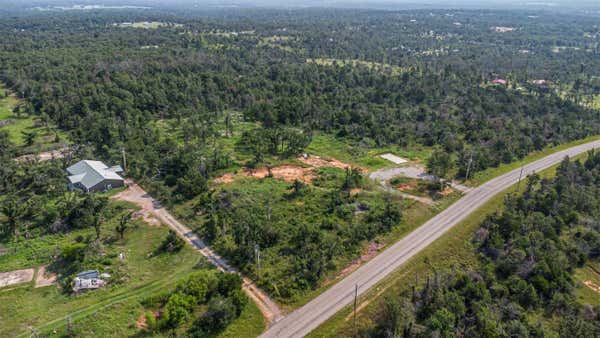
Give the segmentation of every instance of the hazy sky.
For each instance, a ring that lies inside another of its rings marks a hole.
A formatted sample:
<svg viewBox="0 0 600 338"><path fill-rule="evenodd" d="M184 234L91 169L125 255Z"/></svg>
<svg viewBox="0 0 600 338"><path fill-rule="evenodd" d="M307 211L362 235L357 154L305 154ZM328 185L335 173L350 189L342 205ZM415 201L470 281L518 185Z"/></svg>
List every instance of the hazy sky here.
<svg viewBox="0 0 600 338"><path fill-rule="evenodd" d="M400 8L405 7L443 7L492 8L544 8L548 9L565 7L574 8L591 8L600 9L600 0L17 0L0 0L0 4L5 4L11 7L54 6L58 5L67 6L78 4L91 5L140 5L156 7L163 7L172 6L183 7L188 6L192 7L240 5L245 6L306 7L359 7L366 8L370 7L377 8L396 7Z"/></svg>

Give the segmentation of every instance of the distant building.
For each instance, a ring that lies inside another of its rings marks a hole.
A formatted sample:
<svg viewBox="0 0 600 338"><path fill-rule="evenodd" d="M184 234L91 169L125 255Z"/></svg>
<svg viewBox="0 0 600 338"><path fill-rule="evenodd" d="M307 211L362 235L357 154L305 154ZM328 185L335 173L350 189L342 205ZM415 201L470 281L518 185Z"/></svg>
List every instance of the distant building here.
<svg viewBox="0 0 600 338"><path fill-rule="evenodd" d="M493 80L492 79L491 83L497 85L506 85L507 83L508 82L504 79L500 79L498 78Z"/></svg>
<svg viewBox="0 0 600 338"><path fill-rule="evenodd" d="M80 189L86 192L92 192L105 191L119 187L124 186L124 180L119 174L123 172L123 169L119 166L108 167L103 162L87 160L83 160L67 168L70 189Z"/></svg>
<svg viewBox="0 0 600 338"><path fill-rule="evenodd" d="M77 292L83 290L96 289L106 285L106 282L100 278L101 276L97 270L91 270L85 271L77 274L73 281L73 291Z"/></svg>
<svg viewBox="0 0 600 338"><path fill-rule="evenodd" d="M496 31L494 32L504 33L514 31L515 29L514 27L496 26L491 28L493 29L492 30Z"/></svg>

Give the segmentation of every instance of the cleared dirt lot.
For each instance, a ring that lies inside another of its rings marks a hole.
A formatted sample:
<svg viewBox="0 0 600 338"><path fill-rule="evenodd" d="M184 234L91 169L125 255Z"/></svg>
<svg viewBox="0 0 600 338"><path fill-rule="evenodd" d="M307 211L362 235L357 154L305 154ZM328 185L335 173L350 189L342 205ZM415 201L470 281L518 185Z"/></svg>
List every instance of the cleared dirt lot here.
<svg viewBox="0 0 600 338"><path fill-rule="evenodd" d="M57 275L55 273L51 273L47 271L47 267L46 266L42 266L38 269L37 273L35 285L36 288L48 286L55 284L57 279Z"/></svg>
<svg viewBox="0 0 600 338"><path fill-rule="evenodd" d="M319 156L307 156L299 156L297 160L308 166L304 167L299 165L286 164L270 167L263 167L255 169L246 168L237 174L233 173L227 173L214 179L213 182L219 184L225 184L233 182L236 177L245 177L264 178L269 176L289 182L296 180L306 183L310 183L316 176L313 171L315 168L326 167L334 167L344 169L352 167L351 165L335 159L324 159Z"/></svg>
<svg viewBox="0 0 600 338"><path fill-rule="evenodd" d="M16 270L13 271L0 273L0 288L17 284L31 282L33 278L35 270L32 268L28 269Z"/></svg>

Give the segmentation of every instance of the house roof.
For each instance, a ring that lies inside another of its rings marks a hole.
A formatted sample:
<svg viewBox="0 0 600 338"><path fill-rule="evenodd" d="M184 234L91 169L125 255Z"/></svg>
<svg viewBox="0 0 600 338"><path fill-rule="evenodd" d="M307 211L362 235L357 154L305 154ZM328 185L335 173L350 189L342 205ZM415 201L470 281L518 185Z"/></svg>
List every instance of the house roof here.
<svg viewBox="0 0 600 338"><path fill-rule="evenodd" d="M68 180L72 183L79 183L89 189L106 179L115 180L123 180L123 178L116 173L116 167L110 168L100 161L82 160L67 168L67 172L71 175Z"/></svg>

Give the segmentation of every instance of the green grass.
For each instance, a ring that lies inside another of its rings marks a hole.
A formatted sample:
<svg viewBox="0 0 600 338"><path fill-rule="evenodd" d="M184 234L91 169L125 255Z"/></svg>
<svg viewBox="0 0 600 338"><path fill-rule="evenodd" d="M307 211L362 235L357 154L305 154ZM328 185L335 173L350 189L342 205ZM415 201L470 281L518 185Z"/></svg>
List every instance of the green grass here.
<svg viewBox="0 0 600 338"><path fill-rule="evenodd" d="M591 281L595 287L600 288L600 263L596 262L588 262L585 266L576 270L574 275L576 280L581 283L580 287L575 289L575 295L578 300L582 303L586 303L595 306L600 306L600 290L596 291L585 285L583 283L587 281Z"/></svg>
<svg viewBox="0 0 600 338"><path fill-rule="evenodd" d="M333 158L357 166L372 170L397 166L393 163L378 156L389 152L401 157L416 161L425 161L433 149L423 146L416 145L410 148L403 148L392 145L384 147L353 145L347 140L342 139L326 133L319 132L315 132L311 142L305 152L312 155L318 155L327 158Z"/></svg>
<svg viewBox="0 0 600 338"><path fill-rule="evenodd" d="M18 116L13 113L13 109L20 104L20 100L15 95L4 96L9 91L0 83L0 121L11 120L7 125L0 127L0 130L5 130L8 132L10 141L20 148L19 151L23 153L35 153L41 151L57 148L67 141L67 137L65 133L58 130L51 125L44 126L39 118L35 116L30 116L23 114ZM31 133L29 132L37 133L33 145L26 147L23 132ZM55 131L59 136L59 142L55 144Z"/></svg>
<svg viewBox="0 0 600 338"><path fill-rule="evenodd" d="M480 185L496 177L521 167L529 163L533 162L551 154L568 148L600 139L600 135L592 136L583 139L574 141L556 146L546 148L540 151L533 152L529 154L521 160L505 164L501 164L500 166L493 168L489 168L483 171L475 173L472 179L466 182L467 185L474 186Z"/></svg>
<svg viewBox="0 0 600 338"><path fill-rule="evenodd" d="M89 337L101 335L106 337L144 336L163 337L171 337L171 331L153 332L152 333L139 329L137 323L138 319L147 312L141 302L146 295L134 297L113 304L94 312L83 318L71 321L73 330L78 336ZM213 337L217 338L256 337L265 329L265 323L262 314L254 302L249 300L239 317L235 320L222 332ZM179 336L185 336L186 332L192 325L195 320L193 315L188 322L183 325L176 331ZM66 332L66 326L62 325L56 328L58 333ZM157 293L164 292L165 287L162 287ZM173 285L169 284L166 288L170 289ZM51 330L46 330L49 334L54 328Z"/></svg>
<svg viewBox="0 0 600 338"><path fill-rule="evenodd" d="M310 59L306 59L306 63L314 63L320 65L328 66L332 66L336 64L340 66L350 65L354 67L362 66L395 76L399 75L410 70L409 68L383 63L360 60L346 59L322 58L318 58Z"/></svg>
<svg viewBox="0 0 600 338"><path fill-rule="evenodd" d="M499 193L465 219L403 265L393 273L364 294L359 297L359 304L360 309L357 319L357 327L366 327L372 325L371 321L375 316L382 298L395 296L411 288L417 279L421 284L434 269L439 270L449 269L454 270L466 270L475 268L480 265L475 248L471 240L474 232L487 216L502 209L504 200L507 195L516 191L514 186ZM352 336L354 332L351 318L352 308L346 307L316 329L308 337ZM552 177L555 173L556 165L539 173L544 177ZM584 292L583 297L589 296L587 291L581 289L577 292ZM524 185L521 185L521 191L525 189ZM574 158L582 158L586 154Z"/></svg>
<svg viewBox="0 0 600 338"><path fill-rule="evenodd" d="M71 315L74 321L87 317L112 306L140 298L160 291L180 278L188 274L202 259L197 252L186 246L179 254L169 255L148 256L155 250L166 236L168 230L164 227L152 226L136 221L137 227L129 230L124 239L111 243L110 239L114 234L114 224L103 225L102 238L110 240L104 243L105 256L124 278L122 283L114 283L105 288L77 295L64 294L58 285L36 289L28 285L12 289L0 289L0 336L12 336L24 333L23 324L31 325L45 331L60 327L65 324L66 316ZM42 239L31 239L40 251L30 253L34 258L28 267L36 266L40 263L47 263L49 258L44 252L43 248L49 249L67 243L72 243L72 237L79 234L92 235L94 229L88 229L58 238ZM21 251L29 251L30 247L19 247L15 254L8 253L9 258L2 258L9 261L0 263L0 271L7 271L16 266L24 267L24 261L20 259L11 259L10 255L22 256ZM130 317L125 315L115 315L113 322L105 323L116 330L131 325ZM125 253L126 259L122 262L116 257L119 252ZM36 258L41 254L43 258ZM56 240L53 246L51 242Z"/></svg>

